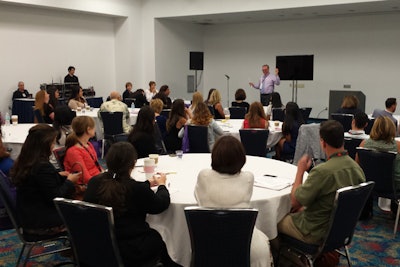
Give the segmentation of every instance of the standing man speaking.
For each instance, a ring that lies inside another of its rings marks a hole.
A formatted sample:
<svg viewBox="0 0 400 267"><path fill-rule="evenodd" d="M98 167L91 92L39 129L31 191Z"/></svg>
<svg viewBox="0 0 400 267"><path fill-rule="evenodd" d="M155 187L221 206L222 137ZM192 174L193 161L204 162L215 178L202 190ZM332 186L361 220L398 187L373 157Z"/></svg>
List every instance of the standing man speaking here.
<svg viewBox="0 0 400 267"><path fill-rule="evenodd" d="M280 79L278 75L279 71L277 67L275 70L275 75L270 73L269 70L269 65L266 64L262 66L262 70L263 74L260 78L257 84L250 82L249 85L254 88L260 90L260 99L261 103L265 106L269 105L271 95L274 91L274 86L280 84Z"/></svg>

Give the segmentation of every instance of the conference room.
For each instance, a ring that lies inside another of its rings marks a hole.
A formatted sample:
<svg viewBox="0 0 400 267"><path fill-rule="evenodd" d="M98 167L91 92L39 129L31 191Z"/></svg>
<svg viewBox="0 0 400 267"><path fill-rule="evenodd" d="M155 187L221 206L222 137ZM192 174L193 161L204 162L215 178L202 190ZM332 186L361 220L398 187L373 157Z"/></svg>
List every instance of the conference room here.
<svg viewBox="0 0 400 267"><path fill-rule="evenodd" d="M262 74L262 64L269 64L271 73L275 71L277 56L313 55L313 80L282 80L274 89L280 94L284 104L293 100L301 107L312 107L310 118L317 123L330 117L331 109L339 108L330 105L330 91L361 92L365 95L364 113L371 114L376 109L385 109L385 100L389 97L399 98L397 86L398 41L399 7L397 1L345 1L330 0L323 3L283 1L221 1L217 4L213 1L159 1L155 0L139 1L103 1L95 4L87 1L58 1L52 4L45 1L8 1L0 0L0 33L2 37L0 80L3 96L0 100L1 113L3 118L7 112L12 115L11 95L17 88L18 81L24 81L26 89L34 95L39 89L40 84L61 83L70 65L75 66L77 75L83 88L93 87L97 96L105 101L112 89L123 93L125 83L131 80L134 89L140 88L147 89L149 81L157 81L157 87L167 83L171 89L171 98L190 100L194 91L200 91L205 97L210 88L217 88L221 94L223 107L229 107L237 88L244 88L249 103L260 100L260 91L249 86L249 82L256 83ZM377 215L387 226L388 235L376 242L395 249L386 250L374 257L368 257L362 248L371 240L367 231L363 232L368 224L357 225L356 244L350 248L354 265L361 265L362 259L368 258L370 265L378 265L384 257L393 259L393 265L400 264L395 256L399 254L398 237L392 240L391 233L394 222L383 216ZM190 69L190 52L203 52L203 69ZM230 122L219 122L224 131L232 131L237 128L232 118ZM282 200L287 213L290 189L286 187ZM253 170L256 176L269 173L267 169L257 167ZM176 194L172 189L184 190L171 181L171 198ZM262 209L256 224L262 230ZM265 224L263 229L268 233L276 231ZM164 171L179 171L173 167L163 167ZM290 163L287 174L293 176ZM191 199L186 204L197 204ZM265 158L268 164L274 160ZM175 175L168 175L172 181Z"/></svg>

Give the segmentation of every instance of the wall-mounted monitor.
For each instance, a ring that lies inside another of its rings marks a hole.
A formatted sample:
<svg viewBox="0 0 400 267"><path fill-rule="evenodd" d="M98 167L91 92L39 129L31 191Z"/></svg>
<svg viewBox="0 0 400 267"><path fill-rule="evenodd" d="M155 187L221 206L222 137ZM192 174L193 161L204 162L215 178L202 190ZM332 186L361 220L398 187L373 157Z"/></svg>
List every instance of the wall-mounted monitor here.
<svg viewBox="0 0 400 267"><path fill-rule="evenodd" d="M276 66L279 70L279 76L281 80L313 80L313 75L314 55L296 55L292 56L276 56Z"/></svg>

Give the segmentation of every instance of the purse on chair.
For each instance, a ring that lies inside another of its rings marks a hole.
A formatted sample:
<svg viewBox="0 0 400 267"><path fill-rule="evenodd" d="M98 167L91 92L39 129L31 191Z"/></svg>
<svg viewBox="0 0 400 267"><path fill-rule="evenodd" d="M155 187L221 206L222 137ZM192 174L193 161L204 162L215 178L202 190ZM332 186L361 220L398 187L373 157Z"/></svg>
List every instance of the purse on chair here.
<svg viewBox="0 0 400 267"><path fill-rule="evenodd" d="M81 163L80 162L76 162L72 164L71 168L71 172L81 172L81 176L77 182L75 184L75 192L73 196L73 199L79 200L83 200L83 197L86 191L87 186L84 182L83 175L83 168ZM76 166L79 166L77 169Z"/></svg>

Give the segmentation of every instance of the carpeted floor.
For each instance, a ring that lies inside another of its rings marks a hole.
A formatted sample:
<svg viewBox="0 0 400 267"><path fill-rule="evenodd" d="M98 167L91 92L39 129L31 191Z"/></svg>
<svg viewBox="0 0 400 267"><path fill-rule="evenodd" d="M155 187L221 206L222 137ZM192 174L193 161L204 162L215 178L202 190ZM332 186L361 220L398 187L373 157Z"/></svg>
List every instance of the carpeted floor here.
<svg viewBox="0 0 400 267"><path fill-rule="evenodd" d="M400 233L399 231L394 239L392 234L394 225L394 221L389 213L379 210L374 204L374 217L370 220L358 223L351 245L349 249L353 266L400 266ZM15 265L21 246L14 230L0 231L0 266L5 267L10 267ZM52 255L34 259L26 266L48 267L61 262L67 260L59 255ZM342 257L339 266L347 266L346 260Z"/></svg>

